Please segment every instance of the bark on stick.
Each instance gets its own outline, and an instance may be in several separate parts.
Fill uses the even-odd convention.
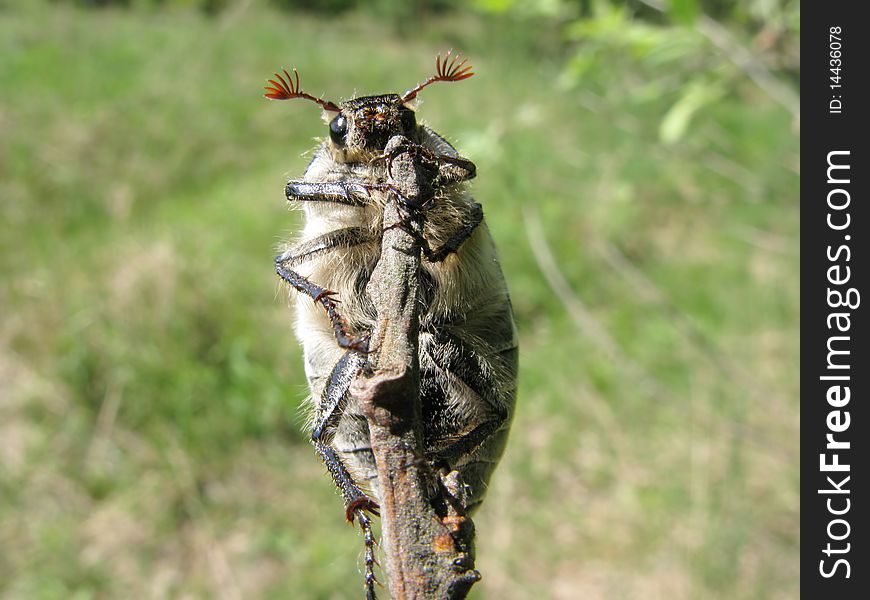
[[[387,192],[389,197],[385,210],[382,253],[366,289],[377,309],[378,321],[370,343],[373,372],[359,375],[350,392],[359,401],[370,428],[371,444],[377,467],[382,519],[382,549],[385,556],[390,591],[395,600],[452,599],[465,598],[470,588],[481,577],[474,567],[472,522],[465,514],[464,488],[457,471],[436,473],[424,458],[418,350],[420,245],[407,230],[408,222],[398,228],[403,213],[398,206],[401,201],[395,192]],[[390,184],[408,200],[418,200],[422,190],[429,188],[421,178],[428,176],[418,163],[414,152],[407,149],[408,140],[396,136],[387,146],[386,153],[392,157]]]

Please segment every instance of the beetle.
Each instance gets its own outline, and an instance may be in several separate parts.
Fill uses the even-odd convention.
[[[418,341],[425,459],[435,468],[458,469],[466,486],[467,510],[472,514],[483,501],[490,476],[503,453],[514,409],[518,363],[517,337],[507,286],[480,205],[470,196],[466,183],[477,175],[474,163],[460,156],[453,146],[427,126],[418,124],[413,103],[420,91],[434,82],[458,82],[474,75],[467,61],[449,51],[443,59],[438,54],[435,74],[403,94],[365,96],[334,103],[302,92],[296,70],[268,80],[265,97],[277,100],[301,98],[319,104],[328,125],[328,137],[318,146],[301,179],[287,182],[284,193],[291,205],[303,209],[306,220],[299,238],[275,257],[276,272],[296,296],[295,332],[303,347],[305,371],[310,390],[311,441],[344,498],[346,520],[360,519],[370,551],[371,532],[367,513],[377,514],[378,484],[366,420],[348,391],[357,374],[367,367],[368,340],[378,316],[364,289],[380,256],[386,195],[396,190],[390,185],[391,153],[385,153],[389,140],[403,135],[402,151],[412,151],[429,170],[424,176],[426,192],[420,201],[405,203],[404,210],[423,225],[418,235],[423,259],[420,271],[420,332]],[[373,555],[367,551],[367,585],[369,580]]]

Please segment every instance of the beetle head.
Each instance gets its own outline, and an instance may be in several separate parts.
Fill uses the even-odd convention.
[[[416,98],[418,92],[430,84],[439,81],[459,81],[472,76],[471,66],[466,64],[467,60],[448,51],[444,59],[439,55],[436,60],[436,73],[423,82],[402,95],[388,94],[355,98],[337,104],[314,97],[300,90],[298,73],[294,70],[294,78],[284,69],[284,77],[276,73],[277,80],[269,80],[265,96],[271,99],[303,98],[315,102],[323,108],[329,127],[331,147],[336,155],[348,160],[356,160],[365,155],[373,156],[382,153],[390,138],[396,135],[402,135],[414,141],[418,140],[418,129],[414,111],[409,104]]]
[[[414,140],[418,139],[415,112],[405,104],[401,97],[395,94],[362,97],[342,102],[339,106],[339,112],[329,120],[329,128],[331,143],[338,150],[382,152],[390,138],[396,135],[402,135]]]

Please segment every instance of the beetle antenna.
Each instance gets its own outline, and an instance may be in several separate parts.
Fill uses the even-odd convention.
[[[418,85],[404,94],[402,98],[402,102],[407,102],[415,98],[418,92],[430,84],[441,81],[452,82],[464,80],[474,75],[471,65],[466,65],[468,59],[462,59],[461,54],[452,55],[452,49],[446,53],[443,62],[440,53],[436,58],[436,74],[430,77],[424,82]]]
[[[338,106],[331,102],[313,96],[302,91],[300,87],[298,71],[294,68],[295,81],[289,74],[286,69],[282,69],[286,80],[278,73],[274,73],[277,80],[269,79],[268,82],[272,86],[265,86],[266,93],[263,95],[267,98],[275,100],[285,100],[297,98],[303,98],[314,102],[320,105],[327,111],[337,112],[340,110]]]

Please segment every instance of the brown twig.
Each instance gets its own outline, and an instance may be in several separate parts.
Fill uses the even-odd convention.
[[[426,461],[423,453],[418,350],[420,245],[403,222],[396,194],[392,193],[385,209],[382,254],[366,288],[377,310],[378,320],[371,340],[373,373],[359,376],[351,389],[368,420],[372,450],[376,461],[382,520],[382,547],[385,553],[390,590],[394,599],[461,599],[480,577],[473,567],[473,525],[465,515],[464,489],[457,472],[436,473]],[[413,152],[407,151],[392,154],[390,185],[407,199],[419,198],[421,175]],[[386,154],[408,142],[397,136],[387,145]]]

